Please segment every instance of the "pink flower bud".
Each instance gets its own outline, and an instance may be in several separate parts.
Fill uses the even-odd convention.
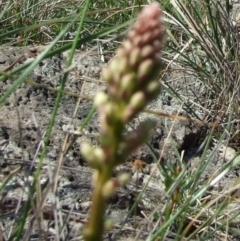
[[[104,71],[103,76],[109,83],[109,94],[112,99],[119,100],[123,100],[129,96],[134,94],[135,91],[143,90],[149,81],[152,81],[153,75],[153,70],[159,66],[160,51],[162,47],[162,41],[164,30],[161,15],[161,11],[157,3],[153,3],[143,9],[136,22],[130,30],[126,40],[124,41],[122,46],[117,51],[117,55],[110,63],[108,68],[109,74]],[[137,77],[132,80],[131,87],[126,93],[126,83],[128,86],[125,75],[134,73]],[[123,79],[124,83],[122,84]]]

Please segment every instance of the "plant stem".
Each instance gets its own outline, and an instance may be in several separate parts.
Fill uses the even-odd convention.
[[[94,179],[95,185],[95,187],[93,192],[92,203],[92,207],[90,212],[88,224],[84,232],[85,241],[99,241],[99,238],[103,236],[102,235],[104,230],[104,215],[106,207],[106,200],[103,196],[102,193],[103,187],[108,180],[111,179],[112,173],[112,168],[106,168],[106,169],[99,171],[99,172],[95,181]]]

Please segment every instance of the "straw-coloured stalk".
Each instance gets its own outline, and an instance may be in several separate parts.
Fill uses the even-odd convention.
[[[103,79],[108,83],[108,96],[102,92],[97,95],[95,99],[95,104],[98,108],[100,119],[101,131],[101,135],[100,139],[101,147],[95,148],[85,144],[81,147],[82,153],[91,167],[95,169],[94,180],[94,188],[90,213],[88,223],[84,231],[84,236],[86,241],[101,240],[104,229],[104,215],[106,206],[106,202],[118,187],[126,184],[127,176],[125,175],[112,179],[113,170],[118,165],[123,164],[126,159],[131,153],[142,145],[146,141],[153,126],[154,122],[144,122],[140,124],[138,128],[129,133],[124,132],[125,126],[152,100],[159,94],[160,88],[160,83],[154,79],[156,73],[158,69],[160,58],[160,51],[162,47],[162,40],[164,29],[161,17],[161,11],[157,3],[145,7],[132,28],[123,44],[117,51],[116,56],[111,62],[103,71]]]

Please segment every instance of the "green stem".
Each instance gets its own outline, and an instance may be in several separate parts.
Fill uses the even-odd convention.
[[[108,180],[111,179],[112,173],[112,169],[113,168],[109,167],[107,169],[100,171],[95,181],[95,188],[93,192],[92,201],[92,207],[90,211],[90,214],[87,226],[84,232],[84,240],[87,241],[100,241],[104,231],[104,217],[106,206],[106,198],[103,197],[102,193],[103,187]]]

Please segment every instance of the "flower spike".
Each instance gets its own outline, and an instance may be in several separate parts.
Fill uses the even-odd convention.
[[[95,171],[94,186],[92,201],[92,206],[90,211],[88,223],[84,231],[84,237],[85,241],[96,241],[101,239],[104,229],[104,218],[107,201],[118,188],[127,182],[128,177],[125,173],[113,180],[113,172],[115,167],[124,163],[131,153],[145,143],[154,124],[152,121],[146,121],[141,123],[136,129],[126,133],[126,125],[134,119],[146,106],[151,101],[160,93],[160,84],[158,80],[154,80],[159,69],[160,57],[160,52],[163,46],[162,42],[164,30],[161,11],[157,3],[153,3],[143,9],[136,22],[131,29],[126,39],[116,53],[116,56],[102,72],[102,78],[107,82],[107,90],[108,96],[104,93],[97,94],[94,103],[98,109],[101,132],[100,139],[100,147],[92,147],[83,143],[81,150],[83,155]]]

